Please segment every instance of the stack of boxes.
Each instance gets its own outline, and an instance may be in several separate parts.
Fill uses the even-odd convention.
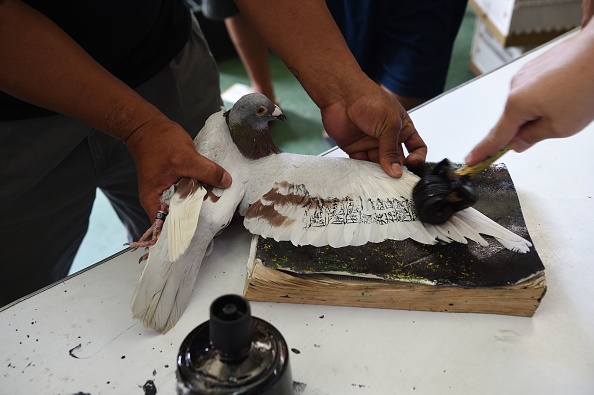
[[[525,52],[579,26],[581,19],[581,8],[582,0],[470,0],[469,4],[477,16],[471,52],[471,71],[477,75],[483,74],[495,69],[516,58]]]

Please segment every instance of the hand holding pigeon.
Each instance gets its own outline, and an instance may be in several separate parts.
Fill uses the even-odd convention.
[[[231,177],[222,167],[197,153],[191,137],[177,124],[164,117],[154,122],[149,122],[144,125],[127,139],[126,144],[135,161],[138,175],[140,201],[150,218],[154,218],[159,208],[159,200],[163,192],[182,177],[189,177],[217,187],[228,187],[231,182]],[[159,140],[161,144],[154,143]]]
[[[412,191],[419,178],[403,168],[401,178],[391,178],[376,163],[346,158],[334,158],[283,153],[275,146],[270,135],[269,122],[285,118],[279,108],[262,94],[250,94],[241,98],[230,111],[212,114],[195,140],[198,153],[229,170],[234,180],[228,189],[211,188],[185,177],[163,194],[162,202],[170,208],[160,236],[149,250],[146,266],[133,297],[132,306],[133,315],[145,325],[159,332],[166,332],[179,320],[189,301],[201,263],[216,235],[228,225],[237,209],[245,218],[244,224],[250,232],[280,241],[290,241],[296,245],[329,245],[336,248],[386,240],[404,240],[410,238],[423,244],[433,244],[437,241],[467,243],[468,238],[482,245],[488,244],[481,234],[492,236],[505,247],[520,252],[528,252],[531,243],[499,225],[472,208],[457,212],[449,221],[441,225],[424,224],[419,220],[412,199]]]
[[[427,147],[423,140],[416,130],[413,123],[408,114],[398,101],[376,84],[370,84],[363,95],[353,102],[340,101],[322,108],[322,117],[325,129],[341,149],[347,153],[351,158],[372,161],[380,164],[386,173],[393,177],[399,177],[403,174],[401,166],[419,167],[424,164],[427,153]],[[409,154],[406,158],[401,144],[404,144]],[[386,100],[378,100],[382,96]]]

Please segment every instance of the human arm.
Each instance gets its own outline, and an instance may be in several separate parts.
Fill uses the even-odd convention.
[[[402,174],[401,165],[421,166],[425,160],[427,148],[408,115],[399,102],[366,76],[349,50],[323,0],[309,0],[305,2],[297,2],[290,0],[235,0],[243,14],[254,26],[267,43],[297,78],[308,94],[320,109],[325,129],[341,148],[353,158],[373,160],[380,163],[387,174],[398,177]],[[405,159],[402,143],[409,153]]]
[[[159,207],[159,199],[162,192],[182,177],[194,178],[214,186],[225,187],[230,184],[230,176],[219,166],[196,153],[192,139],[181,127],[166,117],[156,108],[94,61],[82,48],[54,23],[36,10],[17,0],[0,0],[0,90],[20,99],[80,120],[124,142],[134,158],[138,173],[140,201],[152,219]]]
[[[582,13],[581,26],[582,28],[586,26],[589,21],[594,13],[594,0],[582,0]]]
[[[588,23],[577,36],[568,39],[524,65],[512,79],[510,92],[503,113],[491,131],[472,150],[466,157],[466,164],[473,165],[508,144],[517,152],[522,152],[541,140],[571,136],[579,132],[594,120],[594,23]]]

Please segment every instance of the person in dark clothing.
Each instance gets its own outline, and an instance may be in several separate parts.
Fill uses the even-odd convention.
[[[442,93],[444,89],[453,47],[467,4],[467,0],[432,0],[428,1],[396,0],[326,0],[327,5],[349,48],[365,73],[395,97],[407,111]],[[275,100],[268,60],[268,49],[263,41],[241,14],[233,0],[201,0],[202,13],[208,18],[217,21],[224,21],[236,49],[245,67],[254,91],[262,93]]]
[[[221,103],[217,70],[202,33],[182,0],[142,0],[79,2],[73,0],[37,1],[1,0],[0,7],[0,152],[2,159],[0,201],[5,210],[0,223],[0,260],[3,274],[0,278],[0,305],[10,302],[65,277],[86,230],[97,186],[104,191],[134,240],[147,228],[157,212],[161,193],[182,177],[190,177],[216,187],[227,188],[233,180],[224,169],[196,153],[192,140],[210,114],[219,110]],[[419,166],[424,162],[427,148],[401,104],[365,75],[349,51],[323,0],[300,2],[281,0],[265,6],[261,0],[236,0],[241,12],[295,75],[321,111],[324,127],[339,146],[353,158],[377,161],[390,176],[400,177],[403,164]]]

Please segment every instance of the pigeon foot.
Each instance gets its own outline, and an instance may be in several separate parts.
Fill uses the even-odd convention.
[[[124,244],[132,249],[133,252],[140,248],[148,248],[156,243],[162,230],[163,224],[168,212],[168,207],[166,203],[161,203],[161,209],[157,213],[155,220],[151,226],[141,237],[138,241],[126,243]],[[148,253],[141,257],[140,261],[147,259]]]

